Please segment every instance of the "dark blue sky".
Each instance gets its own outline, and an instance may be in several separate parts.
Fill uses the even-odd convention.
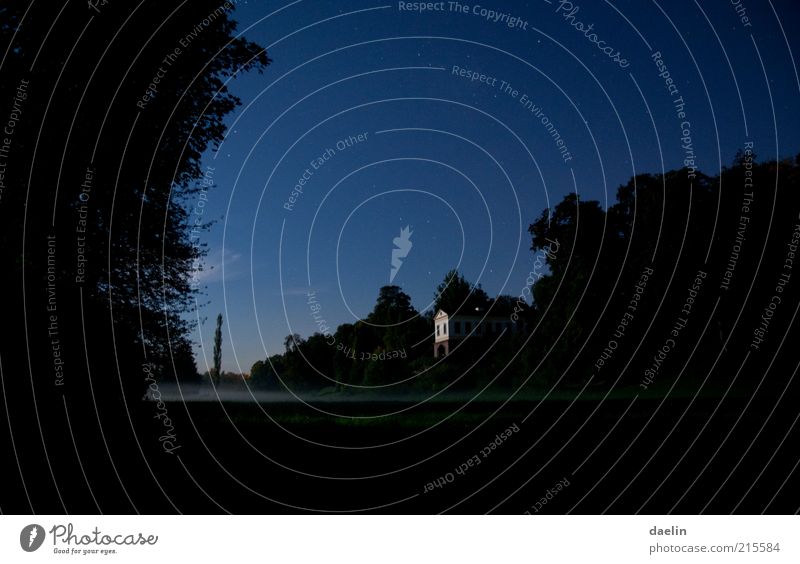
[[[198,312],[212,320],[219,311],[225,315],[224,369],[248,371],[253,362],[281,350],[284,336],[295,331],[305,336],[318,329],[306,300],[312,288],[329,329],[369,313],[381,286],[389,283],[393,241],[408,224],[413,245],[393,281],[409,294],[418,310],[429,307],[436,286],[450,268],[458,267],[471,282],[480,282],[489,294],[519,294],[534,263],[526,227],[547,207],[575,189],[583,198],[612,203],[617,188],[634,174],[681,167],[690,149],[700,170],[714,175],[750,139],[760,159],[792,156],[800,150],[800,86],[790,51],[797,51],[798,6],[790,1],[772,3],[750,0],[736,7],[728,0],[709,2],[567,2],[465,2],[466,14],[450,2],[437,3],[435,11],[402,10],[400,4],[357,0],[345,2],[238,2],[234,15],[246,37],[266,47],[273,62],[263,74],[247,74],[230,85],[244,103],[231,118],[227,141],[205,158],[217,187],[209,193],[205,211],[220,220],[205,237],[214,269],[202,274],[210,302]],[[213,329],[206,321],[197,337],[200,371],[208,369]],[[652,55],[658,51],[675,85],[671,94]],[[682,147],[682,122],[688,122],[692,148]],[[302,193],[290,200],[294,187],[305,176]],[[683,97],[685,117],[677,116],[675,102]],[[499,13],[497,22],[487,19],[489,9]],[[553,126],[564,145],[555,144]]]

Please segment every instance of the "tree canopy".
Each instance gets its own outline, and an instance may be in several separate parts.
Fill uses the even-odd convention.
[[[42,291],[50,267],[56,277],[58,320],[62,327],[80,327],[82,314],[88,343],[97,335],[99,370],[108,371],[122,358],[125,365],[152,364],[158,373],[172,375],[179,366],[185,372],[188,358],[176,361],[175,354],[190,355],[188,312],[193,309],[200,288],[191,282],[205,252],[199,236],[211,219],[194,214],[198,198],[214,191],[201,162],[204,154],[223,139],[225,118],[240,102],[228,89],[227,81],[237,74],[266,67],[269,61],[263,48],[238,36],[229,5],[209,0],[189,3],[149,2],[137,7],[112,2],[95,11],[80,3],[68,3],[55,21],[48,10],[28,9],[29,2],[9,1],[0,6],[0,35],[5,45],[13,45],[4,62],[0,99],[12,100],[21,84],[27,84],[21,120],[17,125],[5,181],[16,188],[5,192],[0,213],[5,224],[0,243],[14,269],[9,286],[15,293],[27,286],[27,309],[29,317],[46,316]],[[64,346],[70,371],[81,369],[83,345]],[[39,259],[48,243],[53,250],[51,264]],[[108,342],[107,352],[98,343]]]
[[[444,279],[437,287],[434,297],[434,311],[443,310],[451,315],[472,313],[484,310],[488,307],[490,299],[480,285],[474,286],[465,279],[457,270],[453,269],[446,274]]]
[[[659,383],[671,382],[678,373],[724,373],[725,369],[735,370],[751,344],[767,299],[775,293],[800,211],[799,168],[797,159],[757,163],[752,153],[739,152],[731,165],[713,178],[700,173],[689,179],[686,169],[637,176],[618,188],[615,202],[605,211],[596,201],[583,201],[571,193],[551,210],[545,210],[530,227],[534,253],[546,247],[548,239],[560,241],[560,252],[547,258],[550,272],[535,283],[532,297],[542,321],[525,353],[530,369],[542,363],[537,372],[550,381],[581,385],[586,382],[608,385],[615,382],[637,385],[654,365],[661,372]],[[653,361],[669,338],[669,346],[682,350],[671,362]],[[774,319],[775,336],[791,328],[786,315]],[[782,300],[795,304],[796,291],[787,291]],[[761,350],[775,350],[779,339],[773,340]],[[678,358],[688,358],[688,368],[681,366]]]
[[[4,393],[14,398],[17,425],[48,437],[47,453],[32,451],[26,468],[32,478],[38,468],[51,469],[34,496],[63,501],[64,507],[83,508],[95,494],[78,484],[75,451],[108,453],[92,463],[92,471],[119,476],[151,492],[158,484],[139,454],[152,433],[154,443],[163,431],[141,399],[145,393],[157,394],[162,379],[197,377],[190,339],[191,315],[202,296],[192,277],[205,254],[200,235],[211,219],[195,212],[199,199],[214,197],[214,181],[202,159],[223,140],[226,118],[240,102],[228,89],[228,81],[241,73],[264,69],[270,62],[263,48],[239,36],[231,13],[234,5],[216,0],[119,2],[50,4],[13,0],[0,3],[0,42],[3,46],[0,104],[5,115],[15,107],[14,130],[3,158],[0,245],[4,267],[4,323],[12,328],[0,343],[0,364],[4,378]],[[56,491],[59,475],[69,476],[69,486]],[[95,481],[98,497],[103,497],[99,480]],[[117,512],[131,511],[130,506],[119,506]]]

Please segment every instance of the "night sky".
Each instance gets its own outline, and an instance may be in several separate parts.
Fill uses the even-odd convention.
[[[570,191],[611,205],[618,187],[634,175],[680,168],[688,157],[699,170],[715,175],[747,141],[752,141],[759,160],[792,157],[800,150],[799,80],[789,49],[798,50],[796,2],[729,2],[530,2],[434,3],[423,13],[408,3],[353,2],[238,2],[234,15],[244,36],[264,46],[273,62],[263,74],[247,73],[229,84],[243,104],[230,119],[226,141],[205,156],[206,176],[215,182],[201,211],[218,222],[201,240],[209,245],[208,268],[199,275],[205,291],[196,318],[207,318],[196,335],[199,371],[210,366],[214,319],[219,311],[225,316],[223,368],[247,372],[253,362],[283,350],[283,338],[292,332],[307,336],[320,329],[306,301],[313,290],[327,328],[362,318],[372,309],[380,287],[390,282],[393,241],[409,225],[411,246],[393,281],[411,296],[417,310],[430,309],[435,288],[453,267],[490,294],[519,294],[534,263],[527,226]]]

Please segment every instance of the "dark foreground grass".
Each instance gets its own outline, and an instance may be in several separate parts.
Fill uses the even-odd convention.
[[[440,512],[525,512],[555,482],[566,478],[571,484],[544,510],[549,513],[711,512],[795,511],[797,502],[786,494],[774,495],[788,476],[793,484],[791,446],[797,434],[790,430],[797,411],[784,402],[773,411],[777,397],[753,401],[730,393],[722,402],[720,397],[623,397],[511,401],[435,402],[370,401],[322,402],[308,406],[289,402],[255,404],[246,402],[167,404],[181,445],[177,458],[162,454],[149,441],[151,455],[162,464],[160,471],[174,498],[193,511],[274,512],[321,511]],[[481,461],[462,473],[455,471],[476,456]],[[429,484],[444,477],[446,484],[431,490]]]

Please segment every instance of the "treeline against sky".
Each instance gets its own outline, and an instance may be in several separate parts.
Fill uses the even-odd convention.
[[[523,288],[519,297],[501,296],[494,300],[452,270],[435,292],[435,307],[420,317],[399,287],[383,287],[374,311],[364,321],[339,326],[335,332],[286,336],[285,352],[256,363],[251,372],[253,384],[266,388],[354,390],[376,387],[389,390],[478,390],[488,386],[545,390],[555,386],[569,389],[631,387],[644,391],[725,389],[747,361],[737,387],[764,374],[758,359],[772,359],[786,338],[797,303],[797,281],[792,275],[800,233],[800,190],[797,159],[759,162],[750,148],[739,152],[731,165],[713,177],[687,169],[637,176],[618,188],[614,203],[605,210],[598,201],[585,201],[572,193],[531,223],[530,288]],[[508,317],[525,329],[522,333],[471,338],[445,359],[433,359],[433,315],[440,307],[448,312],[472,312],[477,308],[488,315]]]

